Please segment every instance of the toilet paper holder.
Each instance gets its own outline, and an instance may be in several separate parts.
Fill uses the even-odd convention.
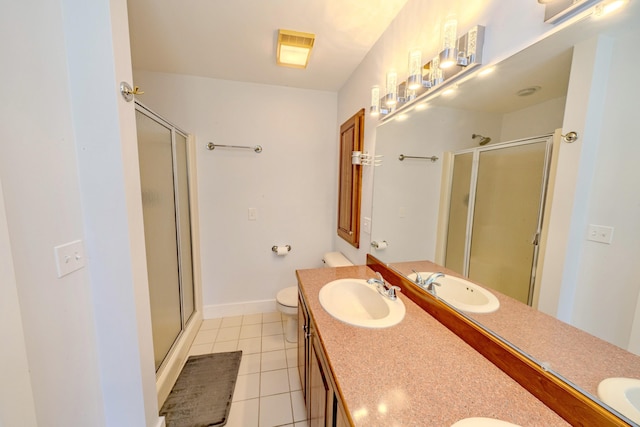
[[[385,240],[379,242],[377,241],[372,241],[370,245],[376,249],[385,249],[388,245],[387,241]]]
[[[274,253],[278,253],[278,250],[280,247],[276,245],[273,245],[271,249]],[[290,245],[286,245],[283,247],[287,249],[287,252],[290,252],[292,248],[291,247]]]

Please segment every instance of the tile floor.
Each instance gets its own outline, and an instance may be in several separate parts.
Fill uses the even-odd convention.
[[[297,364],[297,345],[286,341],[283,332],[283,318],[279,312],[266,313],[204,320],[189,353],[193,355],[239,350],[243,352],[227,427],[307,427],[306,413]]]

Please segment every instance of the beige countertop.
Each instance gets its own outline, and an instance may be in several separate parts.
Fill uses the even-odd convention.
[[[369,329],[351,326],[332,317],[321,307],[318,297],[320,289],[330,281],[343,278],[374,278],[374,272],[365,266],[298,270],[299,285],[306,302],[346,409],[357,426],[449,426],[459,420],[470,417],[485,417],[496,418],[524,426],[568,426],[565,421],[436,320],[403,295],[399,296],[406,308],[406,315],[401,323],[393,327],[382,329]]]
[[[599,382],[606,378],[617,377],[640,378],[640,357],[526,305],[493,289],[488,289],[500,300],[500,309],[494,313],[478,314],[469,313],[469,316],[487,328],[504,338],[542,363],[546,363],[551,370],[558,373],[595,397]],[[394,263],[390,266],[405,276],[412,273],[413,268],[417,271],[440,271],[460,277],[461,275],[428,261]]]

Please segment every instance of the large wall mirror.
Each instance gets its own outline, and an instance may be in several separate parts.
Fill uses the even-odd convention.
[[[539,335],[539,341],[553,341],[556,351],[539,352],[538,343],[525,340],[516,331],[536,331],[535,323],[503,330],[499,314],[470,314],[476,321],[549,366],[578,387],[595,396],[599,378],[587,374],[589,364],[607,365],[607,375],[640,378],[640,203],[640,88],[637,82],[640,39],[640,2],[631,0],[625,8],[607,16],[588,15],[496,65],[492,74],[476,75],[460,83],[453,94],[434,97],[422,104],[419,99],[410,111],[387,118],[377,129],[375,155],[384,155],[384,164],[375,168],[371,241],[387,243],[381,249],[372,248],[370,253],[404,275],[408,275],[407,263],[428,259],[444,266],[448,228],[452,153],[471,152],[511,141],[524,141],[533,138],[552,141],[547,203],[531,209],[540,209],[542,220],[526,237],[539,250],[529,263],[531,291],[521,308],[534,311],[542,323],[550,315],[603,341],[622,349],[618,360],[603,360],[595,345],[590,354],[567,354],[560,327],[555,337]],[[498,230],[484,230],[493,245],[501,245]],[[565,142],[560,135],[576,130],[579,141]],[[492,289],[491,274],[478,282]],[[572,371],[571,364],[579,359],[582,373]],[[522,169],[524,165],[505,159],[512,168]],[[498,192],[505,191],[497,182],[488,186]],[[485,259],[503,257],[484,251]],[[527,333],[528,340],[536,333]]]

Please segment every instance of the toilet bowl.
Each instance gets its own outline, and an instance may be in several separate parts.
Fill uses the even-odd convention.
[[[288,342],[296,343],[298,338],[298,321],[297,317],[298,309],[298,290],[297,286],[293,286],[282,289],[278,292],[276,298],[276,303],[278,311],[282,313],[285,317],[285,337]],[[352,266],[353,265],[341,252],[326,252],[323,257],[323,261],[326,267],[332,268],[335,267]]]
[[[285,317],[285,337],[288,342],[295,343],[297,342],[297,335],[298,291],[297,286],[293,286],[282,289],[278,292],[276,298],[277,308]]]

